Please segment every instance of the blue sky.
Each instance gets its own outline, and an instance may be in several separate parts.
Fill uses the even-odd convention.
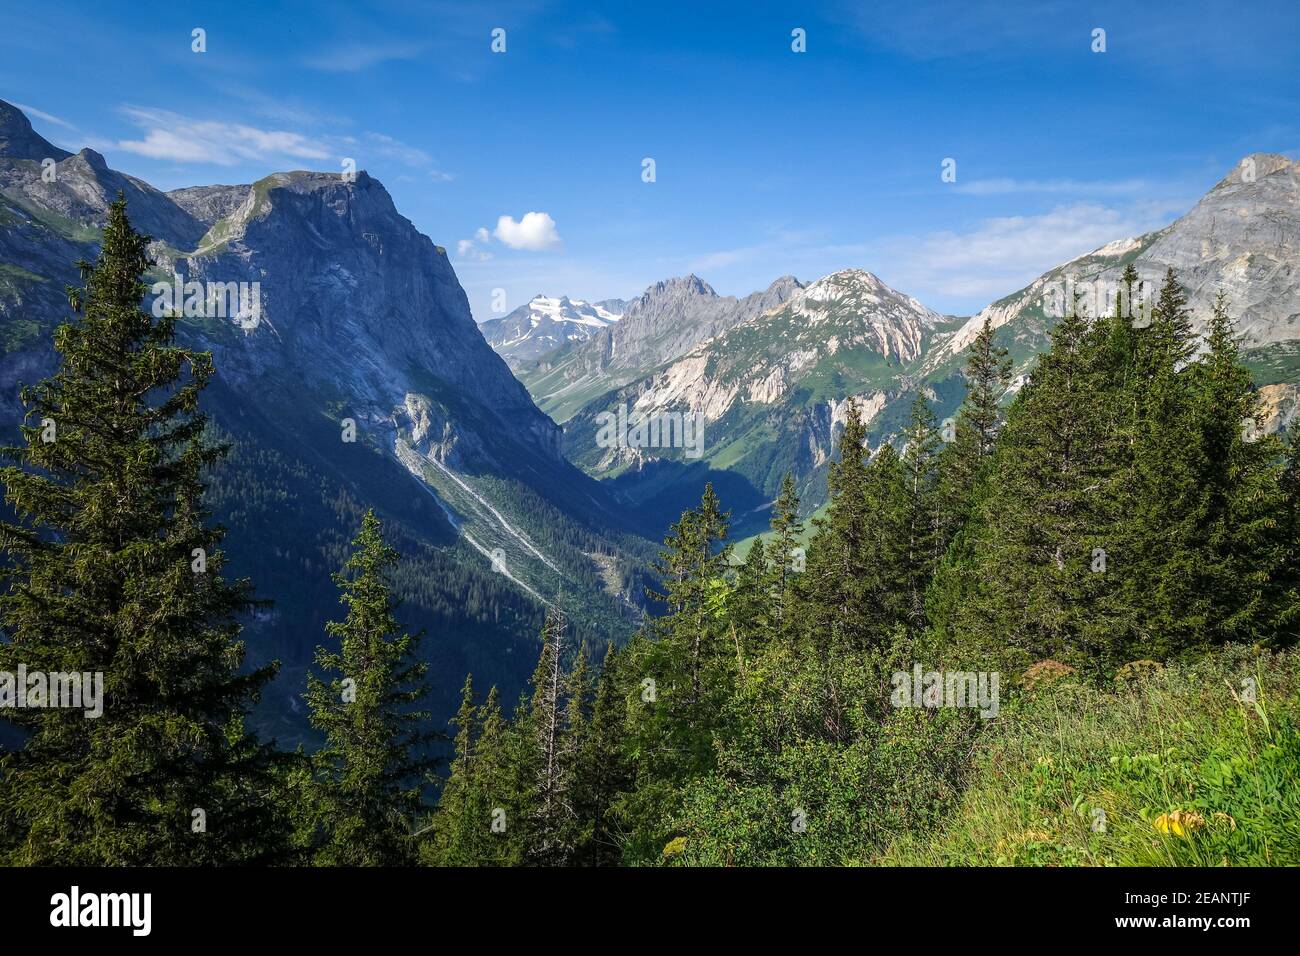
[[[936,310],[967,315],[1067,258],[1175,219],[1248,152],[1300,153],[1300,3],[1026,3],[542,3],[286,2],[156,3],[151,0],[19,3],[7,0],[0,32],[0,97],[24,106],[38,131],[65,148],[94,147],[118,168],[163,187],[251,181],[279,169],[338,169],[346,156],[386,184],[401,212],[449,252],[479,320],[491,317],[492,289],[504,288],[510,309],[539,292],[592,299],[635,296],[654,280],[694,271],[723,294],[745,294],[786,273],[808,280],[845,267],[867,268]],[[940,181],[945,158],[956,159],[956,182]],[[193,53],[193,29],[205,29],[207,52]],[[806,31],[806,53],[791,50],[795,28]],[[505,29],[505,53],[490,49],[495,28]],[[655,183],[641,179],[646,157],[655,159]],[[1096,28],[1105,29],[1105,53],[1092,52]]]

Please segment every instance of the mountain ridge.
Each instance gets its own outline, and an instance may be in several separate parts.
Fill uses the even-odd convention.
[[[146,309],[178,283],[185,296],[169,301],[182,343],[213,352],[217,373],[203,400],[217,430],[230,436],[239,458],[228,465],[246,491],[221,486],[218,517],[231,526],[236,570],[246,570],[285,610],[247,622],[253,658],[278,656],[287,663],[268,718],[295,738],[305,732],[296,714],[297,684],[335,598],[312,598],[328,590],[339,545],[351,537],[352,502],[372,502],[429,580],[404,582],[404,595],[417,625],[446,635],[428,651],[460,674],[474,669],[513,695],[531,671],[542,604],[559,604],[595,646],[628,633],[641,612],[640,580],[651,550],[606,489],[568,463],[561,454],[561,433],[483,339],[446,253],[399,213],[386,189],[367,173],[276,172],[253,183],[188,187],[167,193],[112,169],[91,149],[53,157],[53,178],[43,178],[41,161],[0,152],[0,411],[12,425],[23,418],[17,386],[49,375],[55,365],[50,333],[68,314],[64,286],[80,284],[75,262],[95,257],[108,205],[121,191],[134,226],[153,237]],[[44,150],[17,109],[0,101],[1,140],[23,154]],[[252,292],[255,308],[234,316],[213,310],[213,289],[227,286]],[[438,713],[454,711],[457,680],[436,703]],[[478,615],[470,628],[465,604]]]
[[[1217,290],[1224,290],[1267,409],[1270,428],[1288,427],[1300,414],[1300,277],[1292,264],[1300,261],[1300,164],[1280,154],[1256,153],[1244,157],[1186,213],[1155,232],[1114,240],[1055,267],[970,317],[938,315],[911,296],[883,286],[827,304],[825,291],[842,283],[880,283],[865,270],[840,270],[800,288],[781,306],[747,317],[674,358],[630,378],[619,374],[589,378],[577,407],[564,416],[566,450],[588,473],[609,481],[634,500],[662,502],[661,521],[697,496],[703,480],[731,480],[740,511],[773,500],[782,467],[795,472],[810,509],[825,501],[825,466],[845,401],[852,396],[862,404],[873,442],[898,440],[911,398],[922,390],[940,420],[954,413],[965,390],[961,373],[965,352],[987,319],[1014,362],[1013,394],[1045,348],[1066,296],[1082,291],[1081,309],[1109,309],[1121,270],[1132,262],[1152,296],[1171,266],[1187,290],[1195,332],[1204,331]],[[709,434],[702,462],[684,462],[680,450],[600,448],[594,443],[600,415],[623,405],[642,415],[702,414]],[[763,447],[779,441],[796,450],[773,456]],[[902,311],[891,319],[880,314],[880,305],[890,300]],[[803,340],[797,317],[823,333]],[[853,360],[838,368],[825,362],[841,351]],[[538,380],[520,376],[533,389]]]

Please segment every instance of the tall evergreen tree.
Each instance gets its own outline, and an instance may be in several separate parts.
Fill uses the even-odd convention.
[[[771,643],[775,636],[773,617],[774,589],[773,578],[781,573],[771,568],[763,538],[757,537],[737,573],[734,590],[730,598],[730,622],[738,660],[741,664],[756,657]]]
[[[424,751],[434,734],[423,728],[429,715],[413,708],[428,691],[424,682],[427,666],[416,658],[418,637],[400,631],[386,574],[399,557],[383,540],[380,524],[372,509],[366,512],[343,573],[334,575],[347,610],[344,620],[328,622],[326,631],[340,642],[338,651],[317,648],[316,663],[328,676],[328,682],[309,674],[307,697],[313,725],[325,735],[325,743],[316,756],[317,774],[314,796],[322,836],[316,859],[324,865],[397,865],[415,862],[417,848],[411,834],[423,806],[421,794],[425,774],[434,764]]]
[[[1274,619],[1271,629],[1274,641],[1281,646],[1291,646],[1300,641],[1300,436],[1293,434],[1290,439],[1280,481],[1284,498],[1284,503],[1278,523],[1278,537],[1281,543],[1278,571],[1273,580],[1271,601],[1274,611]]]
[[[3,712],[26,731],[24,747],[0,761],[0,809],[13,863],[74,865],[177,865],[265,860],[284,849],[286,821],[268,802],[272,753],[242,729],[243,717],[275,666],[240,674],[243,651],[236,615],[250,607],[250,584],[223,579],[222,529],[209,526],[202,502],[205,470],[219,462],[226,448],[206,443],[198,398],[214,372],[210,355],[176,346],[174,317],[152,318],[142,307],[149,238],[134,232],[121,195],[110,207],[98,260],[79,264],[85,287],[68,291],[75,317],[55,332],[58,371],[21,395],[29,410],[23,445],[3,450],[10,463],[0,474],[15,520],[0,524],[5,589],[0,598],[0,670],[102,675],[102,715],[87,720],[80,709],[22,709]]]
[[[1129,590],[1124,602],[1138,617],[1135,656],[1161,659],[1180,648],[1203,644],[1207,638],[1207,596],[1199,593],[1205,556],[1201,545],[1208,514],[1207,488],[1201,486],[1206,454],[1195,398],[1197,376],[1187,368],[1196,347],[1185,295],[1172,270],[1168,270],[1147,327],[1136,330],[1132,373],[1129,378],[1131,417],[1125,428],[1131,455],[1128,495],[1127,560],[1141,564],[1127,579]]]
[[[707,485],[698,508],[686,512],[672,527],[656,566],[664,591],[650,595],[665,605],[668,612],[629,644],[628,663],[642,682],[641,703],[629,722],[629,752],[635,754],[636,779],[631,792],[620,804],[620,811],[634,826],[629,838],[634,856],[660,852],[680,796],[680,785],[712,765],[714,736],[724,715],[724,704],[733,685],[735,652],[725,613],[725,579],[732,547],[726,543],[728,520],[711,485]]]
[[[475,752],[474,778],[477,798],[472,805],[475,815],[469,825],[478,827],[485,840],[477,846],[483,854],[478,865],[517,866],[527,863],[532,809],[531,792],[533,768],[530,741],[508,722],[502,711],[497,687],[493,687],[480,711],[479,721],[481,729]]]
[[[490,827],[490,807],[483,783],[485,773],[477,750],[481,731],[480,708],[475,704],[472,677],[468,675],[462,689],[460,708],[451,722],[455,728],[454,753],[429,830],[430,834],[420,846],[420,858],[424,863],[446,866],[467,866],[486,865],[492,860],[495,849]]]
[[[967,518],[980,469],[992,453],[1002,418],[1000,401],[1011,379],[1011,363],[1006,349],[996,344],[991,324],[987,319],[970,348],[964,371],[966,394],[955,418],[944,437],[949,440],[940,460],[940,515],[942,519],[940,544],[947,546]]]
[[[572,791],[574,767],[583,718],[581,696],[571,708],[565,694],[571,689],[563,664],[567,623],[556,609],[548,610],[542,633],[542,650],[531,680],[532,696],[517,716],[522,744],[530,749],[527,762],[532,776],[528,788],[531,804],[528,847],[530,861],[541,865],[552,865],[565,863],[573,849],[575,810]]]
[[[912,498],[906,464],[893,445],[884,442],[868,464],[864,506],[867,531],[866,551],[859,560],[866,573],[867,602],[861,610],[863,616],[861,623],[868,638],[866,646],[877,649],[885,647],[897,627],[906,623],[910,613],[912,526]],[[923,562],[918,561],[917,576],[924,575]],[[925,519],[919,516],[915,519],[919,525]]]
[[[620,794],[631,788],[633,777],[627,758],[627,705],[622,666],[623,654],[611,643],[607,649],[596,684],[590,717],[579,752],[576,774],[579,818],[589,823],[574,859],[580,865],[606,866],[621,863],[625,836],[614,809]]]
[[[906,622],[910,630],[919,632],[925,625],[925,594],[939,558],[942,526],[938,485],[938,459],[940,440],[934,417],[924,396],[918,393],[911,407],[908,427],[904,433],[905,446],[902,457],[903,487],[902,530],[906,535],[902,572],[906,601]]]
[[[774,534],[769,557],[773,574],[771,622],[775,638],[783,642],[789,641],[794,630],[789,609],[794,601],[795,575],[801,574],[806,565],[806,550],[801,541],[805,527],[799,515],[800,502],[793,475],[787,472],[783,478],[780,492],[774,505],[770,525]]]
[[[872,522],[867,506],[870,475],[867,459],[866,432],[856,400],[850,400],[840,441],[838,460],[831,462],[828,475],[830,499],[825,516],[813,520],[817,533],[809,551],[806,588],[813,652],[823,661],[829,660],[833,648],[863,649],[873,642],[872,624],[876,617],[876,593],[868,564]]]
[[[1254,642],[1271,639],[1278,581],[1287,575],[1284,525],[1287,505],[1283,476],[1285,448],[1276,436],[1267,434],[1249,370],[1241,363],[1239,347],[1224,295],[1220,293],[1213,308],[1203,357],[1194,366],[1195,409],[1200,438],[1199,471],[1196,478],[1202,515],[1201,533],[1195,543],[1203,553],[1198,564],[1198,595],[1206,622],[1204,641],[1213,645],[1229,641]]]
[[[999,436],[989,497],[981,502],[969,547],[975,567],[965,580],[966,593],[958,600],[959,638],[989,653],[1002,655],[1005,649],[1019,653],[1012,663],[1024,664],[1047,657],[1063,657],[1080,666],[1104,667],[1114,663],[1125,632],[1111,617],[1113,582],[1107,575],[1109,549],[1115,548],[1111,506],[1116,461],[1109,444],[1115,437],[1104,427],[1107,398],[1099,369],[1100,329],[1073,309],[1053,329],[1051,350],[1042,356]]]

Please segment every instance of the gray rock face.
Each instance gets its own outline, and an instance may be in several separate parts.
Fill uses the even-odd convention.
[[[7,336],[0,369],[38,373],[49,351],[48,329],[67,314],[63,285],[76,281],[74,261],[92,257],[110,204],[121,190],[135,228],[154,236],[155,279],[207,283],[247,283],[258,305],[256,322],[229,315],[185,315],[181,335],[216,352],[220,378],[245,394],[299,388],[304,403],[330,397],[338,414],[408,429],[408,395],[423,395],[424,430],[437,429],[442,456],[448,461],[486,467],[517,462],[523,449],[560,465],[560,435],[481,337],[447,255],[397,212],[384,186],[363,172],[347,183],[338,174],[278,173],[254,184],[195,187],[164,194],[143,181],[111,170],[99,154],[87,148],[76,154],[57,150],[36,134],[20,111],[0,101],[0,321],[25,334]],[[41,174],[44,155],[56,160],[52,182]]]
[[[570,345],[519,369],[519,374],[542,408],[562,422],[587,400],[631,382],[688,352],[696,346],[789,300],[803,285],[790,275],[777,280],[766,289],[740,299],[719,296],[709,285],[695,275],[659,281],[629,303],[618,323],[593,335],[587,342]]]
[[[247,198],[249,187],[245,185],[213,185],[205,186],[187,187],[170,191],[165,195],[196,219],[210,228],[221,220],[233,214]]]
[[[0,155],[13,160],[25,160],[39,162],[48,157],[57,160],[68,158],[71,154],[51,144],[32,129],[29,119],[16,107],[0,99]]]
[[[160,264],[199,281],[260,283],[260,322],[236,335],[212,337],[222,374],[242,387],[253,387],[260,376],[299,380],[315,388],[342,391],[375,417],[402,416],[408,394],[433,392],[440,404],[472,405],[473,433],[485,429],[520,440],[558,460],[558,430],[536,409],[526,391],[482,339],[446,254],[397,212],[385,188],[364,172],[349,184],[338,174],[298,173],[275,175],[243,189],[243,199],[236,207],[232,190],[221,189],[182,197],[206,216],[234,206],[233,211],[215,223],[196,251]],[[486,456],[497,443],[477,434],[464,445]]]
[[[779,278],[767,288],[740,299],[719,296],[708,284],[694,275],[658,282],[629,303],[620,324],[595,337],[577,361],[589,370],[593,361],[601,370],[638,369],[653,368],[684,354],[698,344],[708,340],[741,323],[783,303],[802,286],[793,276]]]
[[[1163,232],[1137,260],[1139,274],[1159,272],[1172,265],[1186,289],[1199,326],[1208,318],[1215,296],[1222,289],[1247,346],[1262,346],[1300,338],[1300,164],[1277,154],[1248,155],[1188,213]]]
[[[86,147],[74,155],[53,146],[33,131],[25,116],[10,104],[0,101],[0,189],[11,203],[25,208],[30,212],[52,213],[61,219],[65,234],[70,223],[94,230],[104,225],[109,204],[121,193],[126,196],[135,228],[176,249],[188,249],[207,231],[207,226],[165,195],[141,180],[109,169],[102,155]],[[44,165],[47,159],[55,160],[51,168]]]

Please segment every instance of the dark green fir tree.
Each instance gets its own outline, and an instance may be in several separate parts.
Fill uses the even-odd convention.
[[[243,648],[237,615],[250,608],[250,584],[223,578],[222,529],[208,525],[202,502],[205,472],[220,460],[226,449],[206,443],[198,398],[214,372],[210,355],[174,345],[175,320],[143,311],[148,238],[133,231],[121,196],[111,205],[97,262],[79,264],[85,287],[69,291],[75,317],[55,330],[56,373],[22,394],[29,413],[22,445],[4,449],[10,463],[0,473],[13,519],[0,525],[4,586],[0,601],[0,671],[82,675],[83,708],[33,707],[3,711],[23,729],[25,744],[0,762],[0,812],[10,862],[28,864],[99,865],[185,865],[268,861],[284,851],[288,820],[270,803],[272,754],[243,728],[244,716],[275,667],[240,673]],[[90,716],[89,696],[102,679],[102,690]]]
[[[425,751],[433,736],[426,728],[428,715],[415,709],[427,690],[424,681],[427,666],[416,658],[418,637],[402,632],[397,622],[387,574],[399,556],[384,542],[378,517],[367,511],[343,572],[335,575],[347,612],[343,620],[328,622],[327,633],[339,642],[337,650],[318,647],[316,661],[326,678],[309,675],[307,695],[312,724],[325,735],[325,743],[317,754],[313,802],[320,836],[315,860],[322,865],[400,865],[415,862],[417,847],[412,835],[423,807],[422,790],[426,773],[434,764]]]

